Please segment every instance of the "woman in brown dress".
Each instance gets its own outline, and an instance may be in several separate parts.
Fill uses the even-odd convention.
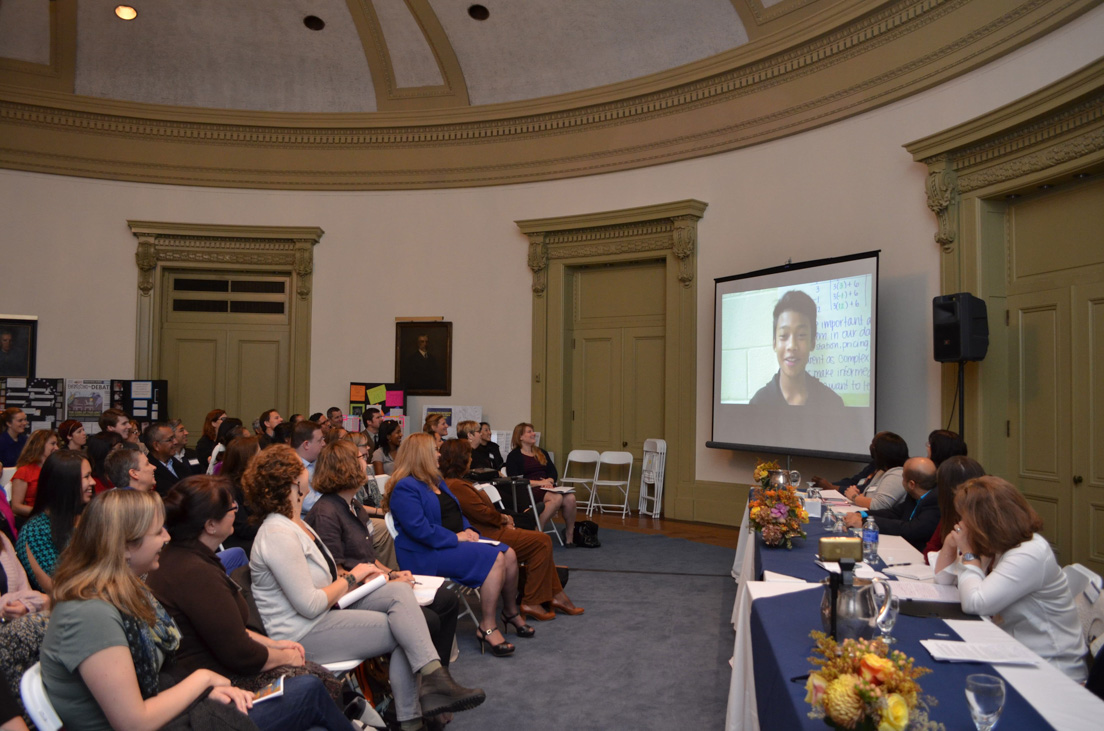
[[[515,528],[511,517],[498,512],[485,493],[477,489],[462,477],[470,470],[471,448],[469,441],[457,439],[445,441],[440,450],[440,466],[448,487],[460,504],[461,510],[474,529],[484,537],[500,541],[514,549],[519,561],[526,562],[526,576],[520,608],[522,615],[541,621],[554,619],[556,611],[571,615],[583,614],[584,609],[575,606],[563,590],[553,560],[551,539],[548,534]]]

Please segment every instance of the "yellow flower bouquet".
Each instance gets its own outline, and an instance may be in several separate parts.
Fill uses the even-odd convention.
[[[829,726],[839,729],[861,729],[865,731],[903,731],[907,728],[914,729],[940,728],[939,724],[932,724],[927,717],[927,704],[920,698],[921,689],[916,679],[931,672],[928,668],[914,667],[914,660],[900,651],[889,652],[887,646],[880,640],[849,639],[839,642],[822,632],[815,631],[810,634],[816,642],[815,655],[809,659],[818,669],[811,673],[806,684],[806,702],[812,706],[809,717],[823,719]]]
[[[796,537],[806,537],[806,533],[801,529],[801,525],[808,523],[808,514],[802,505],[794,487],[770,487],[768,481],[767,470],[778,468],[776,464],[759,462],[752,476],[764,486],[755,490],[749,506],[749,525],[755,531],[761,533],[765,545],[775,547],[784,545],[788,549],[792,549],[792,539]]]

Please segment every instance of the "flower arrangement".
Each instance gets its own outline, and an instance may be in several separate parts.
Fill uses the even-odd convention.
[[[808,523],[808,514],[802,505],[794,487],[770,487],[767,470],[779,468],[772,462],[759,462],[752,476],[764,487],[755,491],[749,507],[749,519],[752,529],[762,534],[764,545],[777,547],[784,545],[788,549],[792,549],[792,538],[797,537],[806,537],[806,533],[801,529],[800,525]]]
[[[915,679],[931,672],[928,668],[914,666],[914,660],[900,651],[888,652],[888,647],[880,640],[849,639],[839,642],[822,632],[815,631],[810,634],[816,642],[815,655],[808,659],[819,668],[811,673],[806,684],[806,702],[812,706],[810,718],[823,718],[828,725],[838,729],[862,729],[872,731],[903,731],[907,728],[917,729],[940,728],[940,724],[932,724],[927,717],[927,704],[920,698],[921,689]]]

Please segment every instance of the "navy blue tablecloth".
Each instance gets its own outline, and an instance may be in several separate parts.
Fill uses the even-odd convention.
[[[820,609],[823,587],[817,586],[806,590],[753,601],[750,621],[755,687],[761,729],[826,729],[823,720],[808,718],[809,706],[805,702],[805,678],[792,683],[791,678],[807,675],[814,667],[808,660],[815,646],[808,632],[821,628]],[[966,676],[973,673],[999,674],[989,665],[981,663],[936,663],[919,643],[920,639],[931,639],[939,632],[951,636],[938,639],[961,640],[942,620],[900,616],[893,633],[899,642],[893,646],[915,659],[916,665],[931,668],[934,672],[918,680],[925,696],[933,696],[938,702],[929,709],[929,719],[945,724],[947,731],[975,731],[964,692]],[[997,730],[1022,729],[1033,731],[1053,728],[1012,687],[1006,684],[1006,703]]]

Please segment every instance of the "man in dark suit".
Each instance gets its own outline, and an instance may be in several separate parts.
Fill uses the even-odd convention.
[[[901,536],[921,552],[939,524],[940,514],[936,491],[936,468],[932,460],[925,458],[911,458],[905,462],[903,469],[903,482],[907,496],[902,502],[890,508],[870,511],[881,534]],[[845,522],[851,527],[861,527],[864,518],[859,512],[845,515]]]
[[[172,429],[176,441],[174,455],[176,459],[184,464],[188,474],[206,474],[206,469],[201,465],[199,457],[195,450],[187,447],[187,440],[190,434],[184,425],[182,419],[172,419],[168,423]]]
[[[176,449],[176,439],[172,427],[164,422],[156,422],[149,425],[143,432],[143,441],[148,449],[150,462],[154,465],[155,471],[156,491],[163,497],[178,481],[191,474],[184,464],[173,456]]]

